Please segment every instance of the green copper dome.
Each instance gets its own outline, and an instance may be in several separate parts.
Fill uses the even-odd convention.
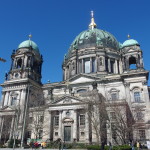
[[[18,49],[23,48],[27,48],[32,47],[35,51],[39,52],[39,49],[36,43],[30,40],[25,40],[27,41],[23,41],[23,42],[19,44]]]
[[[119,48],[119,44],[115,37],[113,35],[106,31],[95,28],[91,29],[89,29],[80,33],[75,39],[71,45],[69,49],[69,50],[78,49],[87,48],[95,46],[95,47],[98,46],[107,47],[112,48],[118,50]]]
[[[125,47],[135,45],[139,45],[139,44],[136,40],[132,39],[128,39],[130,40],[126,40],[122,45],[122,47]]]

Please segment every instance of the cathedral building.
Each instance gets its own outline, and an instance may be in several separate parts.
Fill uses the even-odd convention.
[[[140,47],[140,44],[135,40],[130,38],[123,43],[119,43],[111,33],[97,28],[92,11],[91,16],[91,22],[88,29],[80,33],[74,40],[64,58],[62,67],[63,73],[63,81],[61,82],[42,84],[41,81],[42,76],[41,73],[43,58],[37,45],[37,44],[30,39],[22,42],[17,49],[12,52],[11,58],[12,62],[9,72],[5,76],[5,80],[2,85],[2,104],[0,108],[0,138],[1,142],[6,142],[11,139],[16,138],[21,140],[21,146],[29,139],[40,139],[44,141],[49,140],[55,141],[59,138],[66,142],[74,142],[74,141],[83,143],[100,142],[105,138],[105,142],[111,142],[115,144],[128,142],[130,140],[139,140],[144,141],[150,139],[150,99],[149,97],[150,89],[147,84],[148,82],[149,71],[144,68],[143,57],[143,52]],[[105,116],[104,123],[103,124],[101,119]]]

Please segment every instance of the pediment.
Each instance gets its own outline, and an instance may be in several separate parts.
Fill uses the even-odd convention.
[[[82,101],[82,100],[75,98],[77,97],[69,96],[65,96],[63,97],[62,97],[58,99],[54,102],[51,104],[57,104],[59,105],[62,104],[60,105],[65,104],[72,104],[81,103]]]
[[[83,74],[79,74],[81,75],[78,75],[74,77],[69,80],[70,84],[84,83],[89,82],[93,82],[96,80],[94,79],[99,79],[99,78],[88,75]]]
[[[4,107],[0,109],[0,116],[11,115],[15,115],[15,110],[17,110],[13,107],[9,106],[4,106]]]

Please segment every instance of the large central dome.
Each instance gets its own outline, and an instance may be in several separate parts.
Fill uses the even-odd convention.
[[[115,50],[119,50],[119,43],[114,36],[110,33],[106,31],[99,29],[97,29],[97,26],[94,20],[93,13],[92,11],[91,23],[89,25],[89,29],[82,32],[78,35],[72,43],[69,49],[69,51],[67,55],[67,57],[69,57],[72,51],[78,49],[78,50],[83,49],[95,47],[101,48],[99,47],[106,48],[110,48]]]
[[[94,47],[100,47],[98,46],[112,48],[118,50],[119,48],[119,44],[115,37],[113,35],[106,31],[95,28],[91,29],[89,29],[80,33],[75,39],[71,45],[69,49],[69,50],[78,49]]]

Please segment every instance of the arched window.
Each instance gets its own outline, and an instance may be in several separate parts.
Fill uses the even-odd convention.
[[[109,91],[110,95],[110,100],[115,101],[119,99],[119,92],[120,90],[113,88]]]
[[[135,91],[134,94],[134,101],[136,102],[140,102],[141,100],[140,92],[139,91]]]
[[[76,93],[83,93],[88,91],[85,89],[80,89],[76,91],[78,92]]]
[[[16,96],[12,96],[11,105],[17,105],[17,97]]]
[[[90,58],[86,58],[85,60],[84,58],[84,73],[90,73],[91,69],[90,64]]]
[[[103,59],[104,58],[100,57],[100,66],[104,65],[103,64]]]
[[[111,97],[112,101],[118,100],[117,99],[117,94],[118,93],[115,92],[111,93]]]
[[[20,58],[17,62],[17,68],[21,68],[22,64],[22,59]]]
[[[130,69],[136,69],[137,68],[136,65],[136,58],[132,56],[129,58],[129,61]]]

